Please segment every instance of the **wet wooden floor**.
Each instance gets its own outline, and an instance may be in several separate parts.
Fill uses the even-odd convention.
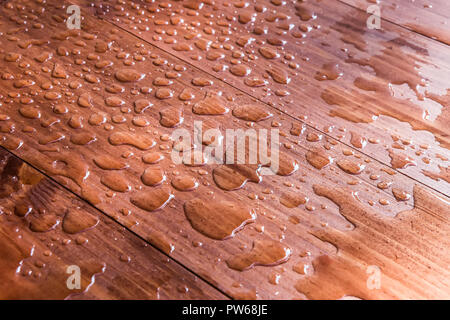
[[[0,240],[0,299],[15,299],[450,299],[450,150],[450,25],[450,5],[444,0],[404,0],[254,1],[157,1],[19,0],[2,2],[0,12]],[[231,128],[240,135],[256,132],[260,148],[264,144],[263,133],[278,139],[279,161],[233,164],[214,163],[200,151],[215,149],[215,160],[230,140],[226,133]],[[81,7],[81,29],[68,29],[69,5]],[[365,11],[370,5],[380,9],[379,29],[367,27],[378,19]],[[251,136],[243,152],[251,159]],[[191,141],[176,139],[185,134]],[[79,287],[74,279],[78,269]]]

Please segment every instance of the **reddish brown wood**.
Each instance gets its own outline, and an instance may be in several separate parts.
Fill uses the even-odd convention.
[[[2,30],[9,30],[1,40],[5,52],[0,55],[4,69],[0,92],[3,96],[2,145],[51,176],[116,220],[233,298],[338,298],[346,294],[364,298],[445,298],[449,295],[447,281],[448,244],[438,234],[446,231],[449,218],[441,213],[448,211],[448,197],[434,195],[428,188],[311,127],[303,128],[303,123],[262,103],[230,85],[104,21],[92,17],[92,10],[83,10],[83,30],[70,32],[65,29],[64,10],[59,3],[48,1],[44,12],[40,13],[39,4],[24,1],[25,9],[15,4],[4,7]],[[172,163],[169,155],[174,143],[168,139],[174,129],[166,127],[180,122],[180,110],[185,121],[179,127],[193,131],[194,120],[202,120],[207,128],[232,129],[280,129],[282,173],[291,175],[265,175],[258,184],[251,166],[229,171],[214,165],[195,167]],[[387,279],[381,291],[368,291],[364,276],[369,265],[378,265]],[[193,177],[199,184],[194,191],[179,191],[175,182],[181,176]],[[330,292],[325,286],[313,287],[327,280],[323,267],[338,276]],[[27,25],[42,23],[25,31],[21,12],[30,13],[32,8],[37,16],[26,16]],[[223,190],[217,186],[228,187],[247,179],[245,186],[232,191]],[[198,115],[203,109],[223,113],[229,109],[225,114],[212,116]],[[392,154],[395,164],[407,161],[397,154],[405,152],[396,150]],[[150,164],[156,157],[151,152],[158,152],[166,157],[157,164]],[[212,93],[222,91],[223,96],[211,106]],[[303,265],[315,267],[316,273],[305,273]],[[53,55],[48,61],[39,62],[46,51]],[[246,116],[241,107],[251,104],[250,115]],[[442,179],[436,186],[443,193],[447,193]],[[105,123],[95,123],[100,112],[105,116]],[[163,209],[148,211],[170,200]],[[364,253],[357,252],[359,243],[364,244]],[[124,92],[110,92],[119,85]],[[35,112],[39,110],[40,118],[32,119]],[[21,55],[16,62],[11,52]],[[379,138],[380,132],[375,129],[373,137]],[[49,40],[41,44],[32,39]],[[202,217],[206,218],[204,223],[195,223]],[[213,178],[216,169],[222,172]],[[123,69],[136,71],[127,74]]]
[[[1,271],[0,298],[5,299],[206,299],[225,299],[226,297],[175,262],[153,248],[133,234],[96,210],[5,150],[0,149],[0,205]],[[67,273],[68,268],[75,265],[79,267],[81,272],[81,288],[67,288],[67,280],[73,273]]]
[[[367,139],[380,142],[369,144],[361,151],[386,165],[390,165],[389,148],[401,147],[418,164],[401,171],[414,179],[445,193],[449,191],[449,182],[429,177],[425,171],[438,172],[448,167],[449,150],[448,119],[448,73],[450,69],[447,58],[450,49],[446,46],[383,20],[382,30],[368,30],[366,23],[369,14],[336,1],[300,2],[296,3],[276,1],[262,3],[255,1],[230,3],[225,1],[205,2],[175,2],[167,6],[162,2],[147,3],[140,1],[125,4],[106,1],[93,4],[98,15],[119,26],[245,92],[299,119],[354,148],[359,146],[351,143],[351,132],[356,132]],[[268,71],[281,70],[291,79],[288,85],[272,78]],[[235,63],[247,66],[249,76],[237,76],[231,72]],[[266,85],[254,87],[245,84],[253,78],[266,81]],[[408,7],[400,12],[423,12]],[[327,73],[330,80],[316,80]]]
[[[384,19],[407,28],[412,31],[441,42],[450,45],[450,29],[448,23],[450,16],[450,12],[447,0],[435,0],[431,1],[427,0],[403,0],[397,1],[389,0],[383,1],[378,4],[381,10],[381,17]],[[378,3],[374,0],[340,0],[340,1],[366,11],[369,6]]]

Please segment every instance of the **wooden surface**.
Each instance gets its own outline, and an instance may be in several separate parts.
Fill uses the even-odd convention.
[[[1,145],[54,179],[53,185],[60,191],[54,211],[80,196],[83,209],[110,222],[85,232],[92,251],[78,245],[79,253],[66,257],[63,249],[48,249],[67,263],[84,256],[108,266],[81,298],[127,298],[282,299],[313,298],[337,299],[348,296],[366,299],[449,298],[449,200],[447,104],[441,94],[448,88],[448,46],[384,21],[382,31],[363,30],[367,13],[336,1],[299,3],[296,9],[292,3],[264,2],[265,10],[245,3],[154,2],[140,2],[76,1],[82,8],[82,31],[66,29],[66,8],[57,1],[7,1],[1,11]],[[201,121],[207,129],[280,129],[280,170],[257,183],[255,167],[231,168],[213,164],[198,166],[171,163],[173,125],[193,131],[194,121]],[[33,293],[36,285],[23,280],[34,298],[66,297],[64,283],[56,283],[46,296]],[[367,270],[374,266],[381,270],[381,288],[369,289]],[[211,116],[198,113],[214,99],[224,114]],[[328,65],[337,63],[344,73],[335,80],[316,81],[323,73],[332,79],[336,72]],[[376,91],[361,90],[354,85],[372,76],[370,85],[379,84]],[[1,224],[6,236],[15,228],[8,223],[25,223],[14,215],[3,214],[16,220]],[[192,191],[180,191],[180,183],[194,179],[199,184]],[[9,197],[3,208],[12,212],[22,204]],[[247,86],[253,76],[268,82],[264,87]],[[30,242],[47,241],[23,227]],[[267,34],[254,34],[254,26],[268,26]],[[153,165],[149,160],[159,152],[165,159]],[[428,87],[414,87],[422,77],[428,79]],[[239,116],[238,108],[248,107],[249,117]],[[395,96],[385,91],[390,82],[395,86]],[[21,298],[22,282],[12,278]],[[317,13],[317,18],[307,22],[309,9]],[[10,272],[23,257],[13,263],[5,259]],[[272,117],[253,122],[255,114]],[[431,110],[429,120],[422,118],[424,110]],[[45,215],[32,217],[45,225]],[[131,257],[129,263],[119,261],[122,255]],[[415,64],[420,65],[421,77],[416,76]],[[285,72],[292,80],[283,85]],[[255,39],[243,48],[246,37]],[[386,72],[386,63],[397,68]],[[121,233],[119,245],[113,232]],[[69,237],[57,228],[58,236]],[[225,71],[215,72],[221,63]],[[97,248],[113,247],[111,252]],[[131,269],[124,273],[122,264]]]
[[[1,299],[193,299],[222,299],[226,297],[175,262],[132,233],[99,212],[39,172],[5,150],[0,150],[1,172],[1,227],[0,231],[2,245],[1,254],[2,281]],[[81,271],[81,289],[68,289],[66,284],[69,276],[67,268],[74,265],[79,266]],[[25,217],[17,214],[21,212],[28,212]],[[19,211],[23,207],[28,209]]]
[[[381,17],[391,22],[407,28],[412,31],[449,45],[450,43],[450,28],[449,24],[450,12],[448,2],[444,0],[403,0],[399,1],[389,0],[379,1],[381,12]],[[376,1],[368,0],[339,0],[345,3],[366,11],[369,6],[374,4]]]
[[[351,142],[351,131],[356,132],[367,140],[379,141],[375,144],[369,143],[364,149],[364,153],[385,164],[390,166],[389,147],[401,145],[402,141],[413,146],[398,146],[406,149],[406,153],[415,160],[416,165],[400,170],[409,176],[447,194],[450,185],[440,183],[425,175],[423,171],[439,171],[439,166],[449,167],[436,154],[449,158],[448,113],[448,73],[450,69],[447,46],[427,39],[384,20],[382,30],[370,30],[366,28],[367,13],[350,7],[337,1],[309,1],[305,3],[278,5],[267,2],[260,3],[262,13],[254,10],[255,4],[248,1],[245,8],[222,1],[215,1],[213,5],[203,5],[195,15],[181,2],[172,3],[170,7],[160,6],[156,3],[128,3],[118,5],[96,2],[98,14],[157,46],[245,92],[308,124],[354,148]],[[273,80],[266,70],[285,70],[290,79],[288,86]],[[248,77],[235,76],[229,71],[236,62],[242,62],[251,72]],[[327,65],[339,65],[330,75],[331,79],[342,73],[336,80],[318,81],[316,76],[327,69]],[[266,86],[254,87],[245,84],[245,79],[254,77],[268,82]],[[277,52],[279,58],[267,59],[260,52],[261,48]],[[183,21],[176,24],[170,21],[171,12],[178,12]],[[254,21],[245,23],[239,22],[239,16],[252,15]],[[210,44],[207,49],[195,44],[202,41]],[[415,155],[420,146],[424,146],[428,149]],[[224,67],[224,71],[214,72],[215,67]],[[242,37],[251,39],[243,46]],[[295,12],[310,12],[301,19],[301,14]],[[210,58],[222,55],[222,59],[214,60]]]

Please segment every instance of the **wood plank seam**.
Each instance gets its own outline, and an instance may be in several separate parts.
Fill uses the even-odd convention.
[[[229,299],[233,300],[233,298],[225,292],[200,275],[196,273],[180,262],[159,248],[154,245],[145,238],[135,232],[125,225],[122,224],[117,220],[105,213],[101,210],[95,206],[91,204],[74,192],[50,176],[45,172],[36,167],[32,164],[23,159],[18,155],[2,146],[0,146],[0,149],[10,154],[19,159],[29,166],[43,175],[57,185],[66,191],[70,193],[86,205],[90,207],[101,214],[106,218],[115,224],[127,230],[132,234],[140,239],[177,264],[200,279],[204,282],[218,291]]]
[[[410,32],[412,32],[423,37],[428,39],[432,41],[434,41],[447,47],[450,47],[447,43],[444,42],[426,35],[426,34],[418,32],[418,30],[415,30],[406,26],[397,23],[391,19],[386,18],[382,15],[380,16],[381,20],[388,22],[394,25]],[[360,8],[352,5],[341,0],[335,0],[345,5],[363,12],[367,12]]]
[[[349,72],[350,76],[355,76],[351,83],[346,78],[342,84],[345,86],[345,90],[339,90],[333,86],[331,91],[326,90],[322,91],[322,95],[327,94],[327,96],[322,102],[320,95],[315,95],[316,92],[313,86],[317,83],[313,81],[312,85],[310,87],[309,82],[303,81],[305,76],[308,80],[312,80],[310,75],[312,75],[317,71],[321,70],[320,64],[324,62],[320,56],[317,65],[306,63],[305,62],[303,68],[298,68],[298,65],[295,69],[300,69],[300,74],[303,76],[297,78],[299,81],[298,85],[294,84],[291,86],[294,91],[289,91],[282,89],[279,90],[287,95],[280,94],[281,97],[276,97],[278,94],[264,85],[260,91],[263,100],[266,101],[266,98],[271,101],[268,103],[274,103],[295,115],[297,111],[302,113],[299,118],[306,121],[305,117],[310,117],[309,123],[322,125],[322,119],[330,121],[331,119],[326,116],[322,117],[320,113],[324,115],[327,114],[333,118],[335,117],[339,117],[346,120],[345,125],[350,127],[350,132],[354,131],[358,132],[363,131],[372,131],[372,134],[381,134],[386,144],[389,144],[391,140],[397,141],[400,137],[393,138],[397,135],[397,129],[393,130],[398,126],[399,130],[405,133],[404,141],[408,140],[413,141],[427,145],[429,143],[424,141],[419,136],[419,130],[425,130],[434,133],[434,137],[436,138],[436,142],[430,142],[434,145],[431,149],[427,148],[427,150],[434,150],[437,155],[442,153],[447,154],[447,150],[444,150],[445,147],[447,134],[445,128],[445,124],[440,124],[445,115],[445,108],[442,103],[444,113],[436,118],[436,121],[422,121],[422,115],[420,109],[425,107],[410,103],[406,100],[397,98],[392,98],[392,101],[386,100],[393,103],[398,108],[402,108],[402,104],[406,103],[405,108],[406,112],[401,112],[397,115],[393,112],[390,111],[389,104],[382,102],[385,100],[379,98],[385,94],[376,90],[376,94],[369,93],[368,90],[359,88],[360,84],[356,87],[362,90],[354,90],[353,85],[354,85],[353,80],[358,80],[358,70],[356,75],[350,71],[355,63],[347,61],[350,57],[349,54],[353,55],[354,53],[347,52],[347,47],[344,47],[348,57],[347,58],[341,57],[337,57],[338,61],[343,62],[347,65],[347,62],[351,65]],[[133,5],[119,6],[122,10],[128,10],[126,15],[131,15],[127,18],[121,16],[120,12],[111,11],[107,8],[103,13],[100,4],[96,10],[94,11],[100,15],[105,15],[106,19],[111,20],[129,30],[140,38],[142,37],[159,48],[162,46],[168,51],[174,53],[172,54],[183,60],[188,58],[189,56],[181,52],[181,50],[194,50],[195,56],[190,56],[192,60],[192,63],[197,65],[203,69],[202,64],[197,63],[197,60],[202,58],[203,55],[207,55],[208,47],[207,49],[197,48],[196,44],[192,42],[192,46],[188,46],[184,49],[179,48],[175,49],[175,45],[171,45],[172,41],[179,42],[184,40],[177,33],[172,35],[170,31],[172,27],[163,26],[164,21],[170,25],[173,22],[166,21],[165,14],[169,13],[172,9],[161,9],[161,13],[151,14],[156,19],[154,22],[150,21],[146,21],[146,19],[141,20],[140,16],[141,14]],[[373,32],[368,32],[367,35],[371,34],[370,37],[370,42],[376,44],[370,49],[381,50],[389,50],[388,47],[393,44],[396,49],[395,52],[403,52],[403,47],[405,46],[422,53],[427,52],[429,44],[434,47],[434,51],[438,50],[440,46],[433,42],[427,42],[423,40],[429,40],[414,33],[405,31],[395,25],[387,22],[385,30],[388,33],[393,32],[396,37],[401,37],[395,40],[389,40],[389,37],[382,36],[385,32],[379,32],[376,30]],[[417,167],[407,169],[408,175],[412,175],[418,180],[423,181],[427,185],[442,190],[441,185],[444,189],[446,188],[445,181],[439,186],[438,179],[433,178],[428,174],[424,173],[424,170],[428,170],[425,164],[430,164],[424,160],[423,162],[417,163]],[[345,26],[351,28],[356,28],[356,35],[365,35],[366,25],[366,13],[362,11],[353,9],[352,7],[344,6],[337,2],[340,12],[344,15],[346,11],[351,11],[350,14],[357,15],[359,16],[355,21],[349,19],[351,25]],[[279,60],[261,60],[261,68],[252,60],[259,59],[259,55],[250,54],[249,56],[245,56],[243,60],[249,60],[244,64],[248,66],[252,65],[253,69],[252,73],[259,72],[262,77],[268,79],[271,77],[265,72],[264,68],[272,68],[271,64],[274,63],[274,65],[278,64]],[[342,32],[338,30],[340,24],[345,24],[345,22],[335,20],[336,14],[329,16],[325,15],[323,10],[328,10],[328,5],[322,4],[323,5],[313,6],[315,9],[307,8],[307,5],[304,10],[312,10],[318,12],[323,12],[317,18],[323,17],[322,21],[318,22],[328,26],[329,19],[333,24],[329,26],[330,30],[340,33]],[[233,16],[237,15],[240,9],[235,9],[238,7],[231,9],[234,6],[229,6],[230,10],[223,10],[230,15],[225,18],[231,22],[228,23],[222,22],[224,27],[228,24],[248,37],[252,32],[251,27],[249,29],[243,24],[233,20]],[[378,159],[383,163],[389,163],[388,156],[386,152],[387,150],[381,147],[381,143],[377,148],[376,141],[370,148],[364,149],[374,157]],[[312,51],[319,49],[320,54],[325,54],[326,58],[325,61],[332,61],[336,58],[334,53],[330,53],[322,49],[323,43],[313,41],[311,46],[306,50],[310,55]],[[289,54],[289,59],[284,59],[283,63],[286,63],[292,59],[294,59],[287,50],[293,51],[300,50],[300,56],[296,57],[295,60],[301,63],[302,57],[302,51],[301,47],[296,45],[296,41],[294,39],[294,46],[290,46],[289,48],[282,48],[281,50]],[[215,42],[211,52],[218,54],[219,50],[217,46],[221,46],[218,43],[222,42],[217,35],[206,35],[203,41],[211,41]],[[329,132],[335,138],[340,141],[346,135],[338,133],[330,127],[334,127],[334,119],[331,123],[327,122],[324,130]],[[282,37],[282,40],[278,40],[278,44],[285,43],[287,47],[290,42],[290,36],[292,36],[296,39],[299,39],[300,35],[297,30],[292,33],[283,32],[287,35]],[[420,48],[411,44],[415,42],[415,40],[408,44],[408,41],[404,42],[401,38],[409,35],[416,40],[421,40],[422,44],[420,45],[421,49],[417,49]],[[225,73],[220,73],[222,75],[228,79],[224,81],[228,83],[230,82],[239,87],[241,83],[241,78],[237,77],[229,77],[223,74]],[[295,99],[305,99],[307,103],[300,103],[299,109],[298,107],[292,105],[293,99],[283,98],[289,96],[289,94],[293,95]],[[249,44],[242,44],[243,47],[246,47],[246,51],[250,50],[258,50],[258,46],[252,42]],[[257,42],[266,41],[265,36],[259,33],[261,31],[255,29],[257,36],[256,35]],[[151,28],[147,30],[151,30],[153,24],[162,26],[157,28],[158,29],[152,37],[152,32],[142,32],[147,28]],[[155,11],[154,5],[136,4],[136,6],[142,6],[152,12],[160,12],[157,10]],[[228,48],[232,48],[237,37],[233,36],[227,40],[226,39]],[[407,71],[400,77],[405,77],[404,80],[415,75],[415,71]],[[408,56],[404,56],[403,60],[398,58],[396,62],[401,66],[405,67],[404,61],[409,61]],[[370,122],[375,121],[373,117],[380,117],[379,125],[375,124],[375,126],[365,126]],[[225,66],[222,62],[222,64],[212,65],[216,62],[210,61],[205,61],[208,66],[214,69],[214,67]],[[299,87],[304,85],[309,86],[309,90],[314,94],[309,96],[308,92],[302,92],[301,87]],[[214,14],[206,4],[201,10],[206,10],[203,14]],[[379,62],[380,55],[373,56],[369,55],[366,59],[373,59]],[[383,122],[387,119],[382,116],[387,116],[388,119],[401,121],[401,123],[396,122],[392,123],[390,120],[387,124]],[[385,54],[388,57],[392,55],[392,52],[383,53],[381,60],[386,59]],[[411,129],[403,127],[403,121],[409,123],[412,127]],[[315,99],[319,99],[318,103],[317,112],[314,107],[310,109],[309,106],[315,106]],[[179,4],[173,3],[174,7],[177,7],[177,10],[185,10],[182,5],[178,8]],[[439,76],[432,81],[436,80],[439,85],[443,84],[442,81],[438,80],[443,78]],[[168,31],[163,42],[163,38],[158,34],[163,32]],[[386,70],[380,73],[385,72],[389,66],[384,65],[380,67],[376,67],[376,70],[380,68]],[[371,78],[371,74],[364,71],[363,74],[363,78],[367,77]],[[248,89],[246,86],[241,88],[246,91],[250,90],[254,93],[255,89]],[[187,18],[190,23],[196,23],[195,19]],[[257,19],[258,23],[263,22],[264,16]],[[381,75],[378,80],[386,81],[385,77]],[[269,22],[273,17],[269,15],[265,17]],[[297,72],[292,71],[291,76],[298,76]],[[233,60],[225,63],[236,64],[236,60]],[[436,164],[431,164],[435,167],[433,171],[439,170],[438,169]],[[275,29],[272,33],[278,34],[279,30]],[[359,50],[357,45],[356,49],[366,53],[366,49]],[[323,37],[330,32],[322,32]],[[357,99],[359,94],[362,94],[362,99]],[[314,39],[314,35],[308,36],[310,39]],[[108,15],[104,12],[111,12],[112,15]],[[335,36],[339,37],[339,34],[333,34],[333,38]],[[306,32],[302,35],[306,37],[308,32]],[[308,41],[302,41],[306,46]],[[267,96],[265,92],[266,89],[269,90]],[[314,56],[312,57],[303,57],[306,58],[318,58]],[[224,70],[220,71],[214,71],[218,74]],[[396,82],[395,78],[390,80],[390,81]],[[283,15],[289,14],[288,12],[284,12]],[[441,57],[441,62],[446,60]],[[271,83],[277,86],[277,84],[272,81]],[[345,41],[341,38],[342,42],[347,43]],[[310,73],[305,74],[305,70]],[[323,90],[323,86],[318,86]],[[373,118],[369,121],[369,116]],[[438,141],[440,145],[435,145]],[[446,189],[443,193],[448,193]],[[275,8],[278,4],[271,7]],[[422,59],[417,58],[419,62]],[[357,65],[362,62],[356,62]],[[284,67],[279,65],[277,66],[282,68]],[[94,7],[93,3],[89,4]],[[241,44],[237,43],[240,48]],[[336,17],[340,17],[339,13]],[[393,143],[393,147],[397,147]],[[243,12],[244,16],[247,13]],[[410,137],[415,136],[415,139]],[[280,35],[284,33],[281,31]],[[364,93],[360,91],[365,90]],[[324,27],[319,29],[325,29]],[[380,39],[377,39],[379,35]],[[230,57],[230,54],[226,55]],[[206,60],[209,60],[206,56]],[[341,77],[345,79],[345,76]],[[347,86],[351,84],[351,87]],[[429,102],[433,104],[433,101]],[[424,110],[428,112],[428,109]],[[384,130],[381,133],[380,130]],[[347,142],[347,136],[345,140]],[[314,26],[314,28],[319,26]],[[351,110],[354,112],[349,112]]]
[[[263,101],[259,98],[239,88],[228,82],[224,81],[213,74],[205,71],[193,64],[187,59],[182,59],[179,57],[161,47],[142,38],[138,36],[117,24],[106,19],[101,19],[104,21],[114,26],[149,45],[159,49],[173,58],[182,60],[185,63],[196,69],[200,72],[206,74],[220,82],[222,82],[226,84],[234,89],[239,91],[245,95],[250,97],[256,100],[270,108],[280,112],[295,121],[297,121],[303,124],[310,129],[318,131],[325,136],[330,139],[336,140],[336,139],[326,132],[320,129],[314,127],[310,125],[306,122],[298,118],[297,118],[283,110],[275,107]],[[351,149],[371,159],[384,166],[387,166],[404,176],[439,193],[445,196],[449,196],[441,191],[420,181],[397,169],[392,167],[389,163],[384,163],[378,159],[372,156],[367,154],[362,150],[358,149],[350,144],[338,140],[342,144]]]
[[[180,61],[179,57],[178,59],[177,57],[176,60]],[[303,148],[301,149],[306,149],[302,146],[304,145],[300,146]],[[152,46],[155,48],[158,48],[154,46]],[[360,153],[358,150],[358,155]],[[384,193],[387,191],[383,191]],[[294,121],[296,122],[299,120]],[[130,40],[132,40],[131,38]],[[221,83],[223,83],[222,81]],[[248,96],[247,94],[246,96]],[[316,130],[315,128],[314,130]]]
[[[238,88],[233,85],[226,82],[216,77],[212,74],[208,73],[186,61],[159,47],[156,45],[141,38],[128,30],[109,21],[102,18],[101,20],[114,26],[120,29],[132,37],[137,38],[141,40],[149,45],[162,51],[169,55],[176,60],[180,60],[184,61],[193,68],[198,70],[200,72],[205,73],[209,76],[216,78],[220,82],[222,82],[235,89],[241,92],[245,95],[251,97],[276,110],[279,111],[295,121],[303,123],[312,130],[316,130],[322,133],[323,132],[317,129],[298,119],[293,117],[289,114],[278,109],[266,103]],[[358,153],[364,154],[365,156],[374,160],[383,166],[389,166],[354,147],[343,142],[339,141],[342,144],[354,150]],[[425,184],[413,178],[402,172],[395,170],[396,172],[400,173],[404,176],[420,184],[425,185]],[[436,191],[442,195],[447,196],[446,194],[442,192],[431,187],[427,186],[429,188]],[[380,190],[385,194],[391,197],[390,193],[385,190]],[[323,134],[331,139],[336,140],[334,137],[332,137],[325,133]],[[364,182],[364,180],[357,176],[356,178]],[[427,211],[427,208],[421,208],[423,209]],[[307,147],[303,149],[308,150]]]

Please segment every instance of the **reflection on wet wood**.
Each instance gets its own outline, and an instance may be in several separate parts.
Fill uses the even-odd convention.
[[[362,53],[341,50],[342,42],[322,43],[324,38],[313,32],[335,33],[357,30],[326,15],[321,3],[295,7],[297,25],[291,25],[281,2],[247,6],[239,3],[220,6],[220,19],[209,23],[212,4],[173,2],[170,7],[161,1],[152,4],[97,2],[93,7],[83,0],[83,30],[66,30],[64,9],[58,1],[47,1],[45,6],[26,0],[9,2],[2,7],[3,25],[0,91],[2,100],[0,144],[35,166],[170,257],[212,285],[203,289],[204,282],[197,280],[198,290],[187,284],[160,298],[199,297],[222,297],[212,286],[234,298],[264,298],[277,299],[358,296],[362,298],[445,298],[450,293],[441,278],[449,249],[435,235],[445,231],[449,218],[440,214],[446,209],[448,186],[445,174],[448,165],[446,153],[428,134],[420,135],[403,125],[397,132],[387,132],[368,112],[401,114],[379,103],[388,83],[402,84],[420,96],[423,82],[414,67],[418,60],[398,51],[406,46],[424,59],[428,58],[419,45],[400,41],[395,26],[389,35],[370,33],[363,35],[375,40],[375,49],[353,34],[351,45]],[[280,130],[280,165],[272,172],[267,163],[217,165],[202,155],[198,148],[223,144],[226,129]],[[99,230],[94,217],[72,212],[62,222],[56,214],[29,222],[34,232],[64,229],[69,234]],[[388,278],[386,289],[366,293],[366,269],[375,263]],[[204,136],[203,145],[193,145],[193,141],[173,141],[171,135],[177,129],[185,129],[192,135]],[[13,216],[33,217],[27,202],[16,202]],[[346,114],[368,123],[359,126],[339,118],[342,107],[354,108]],[[410,69],[399,75],[384,69],[384,60]],[[331,273],[339,273],[330,293],[319,284]],[[359,11],[336,5],[336,18]],[[173,164],[172,150],[188,150],[179,163]],[[95,285],[83,297],[106,297]],[[437,124],[430,130],[443,141],[446,131]],[[355,77],[369,66],[375,78]],[[435,196],[423,183],[441,191],[440,202],[433,200]],[[253,30],[246,29],[258,17],[266,22]],[[361,242],[368,253],[360,255],[352,251]],[[123,287],[116,293],[118,298],[134,295]],[[412,242],[410,248],[396,237],[400,233]],[[145,277],[139,266],[131,268],[136,277]],[[277,31],[266,34],[263,25],[273,25]],[[301,110],[287,100],[292,99],[308,107]],[[176,55],[172,55],[143,41],[139,36]],[[169,19],[166,10],[182,9]],[[445,66],[439,58],[435,60],[440,73]],[[220,134],[207,136],[207,129],[216,129]],[[420,126],[426,123],[406,112]],[[357,13],[349,23],[360,23]],[[404,277],[406,268],[412,268],[410,277]],[[309,117],[292,118],[305,111]],[[399,174],[400,169],[418,180]],[[96,273],[102,265],[86,270]],[[136,33],[136,37],[112,24]],[[108,262],[107,267],[96,283],[108,272]],[[354,271],[340,273],[344,267]],[[319,20],[323,28],[314,27]],[[391,125],[397,120],[386,118]],[[347,277],[353,286],[346,286]]]
[[[1,254],[0,299],[196,299],[225,299],[223,295],[125,229],[70,193],[19,159],[2,149],[0,153],[0,177],[1,181],[0,200],[0,230]],[[76,267],[80,272],[79,288],[76,279],[70,277],[76,275]]]
[[[412,31],[441,42],[450,46],[450,30],[448,24],[450,17],[450,13],[447,0],[418,0],[414,1],[406,0],[386,0],[379,4],[381,11],[381,17],[389,21],[407,28]],[[340,0],[340,1],[366,11],[369,6],[376,4],[376,1],[366,0]]]
[[[368,13],[336,1],[320,2],[273,2],[261,3],[256,1],[231,3],[220,1],[193,6],[178,2],[165,6],[163,2],[147,3],[140,1],[133,4],[103,5],[98,2],[93,6],[98,15],[218,78],[302,121],[384,163],[390,165],[387,144],[404,149],[417,160],[417,165],[400,171],[444,193],[449,189],[448,183],[431,179],[424,174],[424,170],[438,171],[438,165],[447,167],[449,163],[442,162],[440,154],[449,159],[448,110],[448,73],[449,69],[448,47],[383,20],[382,30],[368,30],[367,25]],[[406,9],[397,8],[396,12],[420,12],[437,9],[412,10],[422,4],[407,5],[405,0],[399,6],[406,5]],[[363,146],[353,143],[351,137],[355,132],[370,142]],[[248,69],[244,75],[234,72],[238,67]],[[140,14],[145,11],[153,19],[146,19]],[[390,6],[384,2],[380,5],[387,10]]]

